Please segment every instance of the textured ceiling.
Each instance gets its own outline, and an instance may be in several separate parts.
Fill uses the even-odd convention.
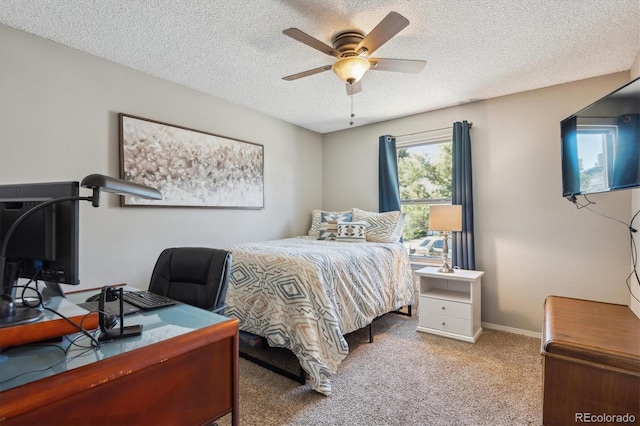
[[[426,68],[418,75],[369,71],[362,80],[363,91],[354,97],[357,126],[473,101],[628,70],[640,50],[640,0],[634,0],[365,0],[176,0],[0,0],[0,22],[149,74],[321,133],[349,128],[350,101],[343,83],[330,71],[289,82],[280,79],[284,76],[333,63],[333,59],[282,34],[283,29],[295,27],[328,44],[337,32],[353,28],[369,31],[392,10],[408,18],[411,24],[374,53],[375,57],[427,60]]]

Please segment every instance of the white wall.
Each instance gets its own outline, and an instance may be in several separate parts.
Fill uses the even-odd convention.
[[[97,58],[29,34],[0,25],[0,183],[11,183],[80,180],[92,172],[118,177],[119,167],[117,113],[122,112],[265,145],[265,210],[238,210],[182,208],[120,208],[116,196],[104,195],[102,207],[95,209],[88,203],[81,203],[80,274],[82,287],[93,287],[121,282],[146,286],[156,259],[162,249],[171,246],[200,246],[225,247],[233,243],[271,239],[306,233],[310,221],[308,212],[321,205],[321,136],[310,131]]]
[[[624,226],[583,209],[579,210],[561,196],[560,143],[560,121],[568,116],[629,81],[629,72],[615,74],[463,105],[324,135],[323,140],[323,208],[330,210],[343,210],[354,206],[375,211],[378,207],[377,178],[378,135],[387,134],[399,135],[450,126],[455,121],[467,120],[474,123],[471,131],[473,166],[477,268],[486,272],[482,282],[482,322],[540,332],[544,299],[550,294],[627,304],[629,299],[625,278],[630,271],[628,233]],[[590,196],[597,203],[594,208],[602,213],[629,222],[631,207],[631,190]]]

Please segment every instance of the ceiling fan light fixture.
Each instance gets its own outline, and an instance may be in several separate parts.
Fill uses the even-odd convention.
[[[367,59],[357,56],[351,56],[340,59],[333,64],[332,69],[339,78],[346,83],[351,84],[358,82],[370,68],[370,64]]]

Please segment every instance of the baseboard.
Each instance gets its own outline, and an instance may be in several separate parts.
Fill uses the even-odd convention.
[[[541,337],[541,332],[536,332],[510,327],[494,324],[490,323],[482,322],[482,327],[484,328],[507,332],[515,334],[523,335],[540,339]]]

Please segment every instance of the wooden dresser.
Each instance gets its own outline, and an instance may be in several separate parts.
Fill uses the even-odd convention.
[[[640,424],[640,321],[627,306],[554,296],[549,296],[545,302],[541,349],[543,365],[543,424],[548,426],[590,423],[607,424]]]

